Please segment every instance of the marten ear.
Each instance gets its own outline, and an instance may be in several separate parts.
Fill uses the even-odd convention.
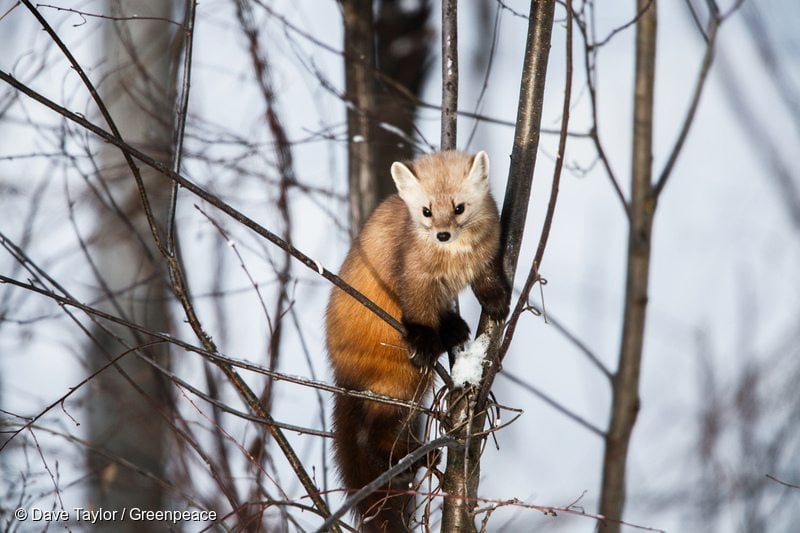
[[[421,187],[419,181],[408,166],[400,162],[394,162],[391,166],[391,174],[397,188],[399,195],[408,203],[412,198],[421,194]]]
[[[474,200],[482,198],[489,192],[489,155],[482,150],[472,157],[472,165],[470,168],[461,190]]]
[[[488,190],[489,186],[488,176],[489,178],[489,159],[488,154],[484,151],[479,151],[473,158],[471,167],[466,180],[475,193],[485,194]]]

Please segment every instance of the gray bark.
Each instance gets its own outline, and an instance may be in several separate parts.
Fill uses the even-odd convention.
[[[99,508],[118,510],[134,506],[150,510],[167,509],[166,495],[157,480],[165,477],[167,432],[166,421],[171,414],[169,384],[133,352],[95,379],[88,399],[89,441],[107,455],[88,451],[88,463],[92,479],[89,504]],[[101,302],[98,306],[155,331],[169,332],[171,328],[167,305],[168,281],[141,205],[140,195],[129,167],[116,147],[106,145],[101,152],[101,186],[106,192],[97,203],[98,225],[89,253],[95,265]],[[103,38],[106,55],[100,93],[123,139],[168,165],[172,143],[174,90],[173,53],[175,25],[155,20],[106,21]],[[109,326],[106,330],[95,327],[88,357],[92,369],[101,366],[130,347],[143,345],[146,340],[124,329]],[[170,207],[170,186],[152,168],[141,168],[142,179],[156,219],[164,232]],[[111,15],[172,18],[175,3],[162,0],[126,0],[111,3]],[[169,352],[164,345],[143,347],[138,353],[166,365]],[[104,524],[115,531],[142,531],[148,523],[117,523]],[[107,457],[117,457],[136,466],[131,469]]]

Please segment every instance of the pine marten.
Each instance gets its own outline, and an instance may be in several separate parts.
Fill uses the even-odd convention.
[[[369,391],[418,403],[432,386],[430,366],[444,352],[469,339],[469,327],[450,307],[458,292],[470,284],[482,308],[495,320],[503,320],[509,311],[510,288],[502,271],[500,256],[500,228],[497,207],[489,192],[489,158],[483,150],[473,156],[456,150],[429,154],[409,163],[394,162],[390,171],[399,193],[386,199],[377,207],[354,242],[341,268],[339,276],[403,324],[405,337],[340,289],[333,288],[326,314],[327,347],[336,384],[350,390]],[[333,420],[335,456],[345,488],[352,491],[364,486],[420,445],[420,419],[410,409],[336,394]],[[407,531],[413,497],[403,494],[387,497],[391,491],[405,491],[415,472],[407,473],[359,505],[363,531]]]

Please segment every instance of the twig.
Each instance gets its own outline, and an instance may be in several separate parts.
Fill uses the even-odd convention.
[[[591,111],[592,125],[589,132],[589,137],[592,141],[609,180],[628,218],[630,219],[630,208],[617,179],[599,136],[598,127],[597,96],[595,74],[596,76],[595,65],[597,48],[593,46],[592,37],[585,21],[575,16],[575,22],[584,40],[584,64]]]
[[[478,401],[481,402],[488,394],[493,381],[494,374],[499,371],[512,339],[519,319],[527,304],[530,292],[534,284],[541,279],[539,271],[544,255],[551,228],[558,196],[560,180],[565,154],[568,126],[570,113],[573,69],[572,28],[573,17],[571,0],[567,0],[566,63],[564,95],[562,109],[562,121],[557,156],[554,168],[550,196],[536,253],[524,286],[507,325],[497,357],[498,364],[490,367],[482,386]]]
[[[37,3],[35,8],[49,8],[58,11],[73,13],[85,18],[96,18],[117,21],[153,21],[164,22],[178,26],[183,26],[180,22],[166,18],[160,17],[138,16],[120,17],[94,13],[58,6],[42,3]]]
[[[110,367],[115,365],[121,359],[133,351],[163,343],[165,341],[160,339],[142,345],[138,345],[131,349],[126,350],[121,353],[102,366],[75,385],[70,387],[69,391],[50,404],[46,406],[34,416],[32,417],[16,431],[11,432],[11,436],[4,441],[0,446],[0,452],[22,431],[32,426],[42,417],[55,407],[63,404],[70,396],[81,388],[90,381]]]
[[[194,33],[194,25],[196,9],[196,0],[186,0],[186,9],[185,22],[183,26],[184,38],[184,52],[183,75],[180,98],[177,110],[177,121],[175,132],[172,170],[176,173],[181,173],[186,121],[188,113],[188,108],[191,79]],[[175,254],[175,224],[178,190],[178,183],[173,183],[171,188],[170,205],[167,232],[167,249],[171,254]]]
[[[795,489],[800,489],[800,485],[786,482],[779,479],[775,477],[770,474],[766,474],[766,477],[771,480],[776,482],[784,486]]]
[[[654,196],[658,197],[661,193],[669,178],[693,123],[713,60],[716,47],[716,38],[721,21],[719,15],[712,15],[710,24],[706,35],[706,48],[699,74],[696,79],[695,86],[690,105],[678,136],[668,159],[653,189]]]
[[[281,373],[247,361],[235,359],[218,352],[210,352],[201,347],[192,344],[163,333],[150,330],[140,325],[83,304],[68,296],[61,296],[45,289],[4,276],[0,274],[0,283],[7,283],[50,298],[60,305],[72,307],[80,310],[92,316],[121,325],[129,329],[175,345],[185,350],[199,354],[218,364],[222,364],[264,375],[270,378],[310,387],[338,394],[346,395],[414,410],[429,414],[433,412],[415,403],[367,391],[358,391],[342,388],[319,381]]]
[[[537,397],[563,415],[577,423],[583,427],[601,438],[605,438],[605,432],[600,428],[571,411],[543,392],[529,383],[514,375],[506,372],[498,374],[516,384]]]

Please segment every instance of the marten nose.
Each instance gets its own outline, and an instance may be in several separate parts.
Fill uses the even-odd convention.
[[[440,232],[436,234],[438,241],[444,242],[448,241],[450,238],[451,234],[448,232]]]

